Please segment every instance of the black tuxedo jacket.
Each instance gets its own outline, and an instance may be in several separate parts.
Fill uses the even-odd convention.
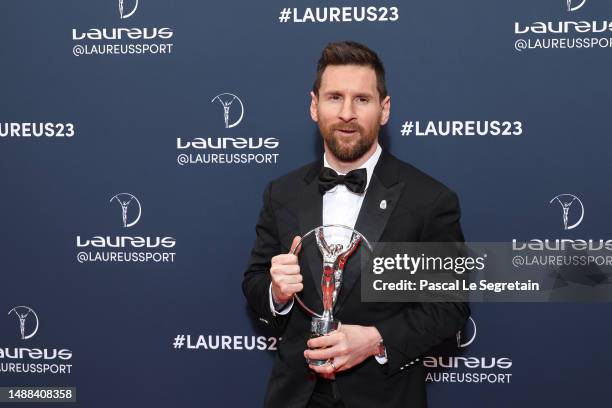
[[[336,381],[346,408],[387,407],[391,408],[426,407],[424,370],[420,357],[433,346],[454,335],[462,327],[469,315],[468,303],[361,303],[359,266],[361,257],[358,250],[346,263],[342,284],[334,310],[334,317],[346,324],[356,324],[376,327],[382,336],[388,354],[388,364],[381,365],[372,357],[350,369],[336,374]],[[318,174],[323,164],[322,160],[296,170],[270,183],[265,190],[263,207],[256,226],[256,239],[242,285],[247,301],[263,322],[283,330],[265,398],[265,408],[304,408],[312,393],[316,380],[308,368],[303,355],[310,330],[310,318],[296,302],[288,315],[272,315],[269,304],[270,264],[272,256],[289,252],[293,237],[301,235],[322,224],[322,196],[318,189]],[[375,168],[355,226],[370,242],[463,242],[463,235],[459,224],[460,212],[456,194],[421,171],[383,151]],[[304,288],[300,295],[307,305],[318,311],[322,311],[321,288],[322,260],[312,239],[311,244],[303,246],[299,255]],[[381,200],[386,200],[386,208],[381,208]]]

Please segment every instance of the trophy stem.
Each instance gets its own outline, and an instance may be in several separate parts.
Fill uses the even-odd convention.
[[[311,329],[310,338],[313,338],[323,336],[335,330],[339,327],[340,321],[336,320],[331,317],[331,312],[326,319],[326,315],[325,311],[322,317],[312,317],[311,324]],[[316,360],[310,359],[307,363],[314,365],[319,366],[327,364],[329,360]]]

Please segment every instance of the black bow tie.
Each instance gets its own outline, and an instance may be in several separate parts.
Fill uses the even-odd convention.
[[[362,168],[351,171],[345,175],[339,175],[332,169],[327,167],[323,167],[319,174],[319,191],[323,194],[334,187],[339,184],[343,184],[352,192],[360,194],[365,191],[367,180],[367,170]]]

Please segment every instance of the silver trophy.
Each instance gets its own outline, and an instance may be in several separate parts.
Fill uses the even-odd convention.
[[[371,245],[362,234],[352,228],[342,225],[325,225],[316,228],[303,235],[300,244],[296,246],[293,252],[295,254],[297,250],[307,238],[314,235],[319,250],[323,259],[321,283],[323,310],[321,314],[315,313],[312,309],[305,305],[301,298],[296,293],[294,296],[299,305],[312,317],[311,324],[311,338],[325,335],[339,328],[340,321],[333,317],[333,309],[342,285],[343,271],[349,257],[355,253],[362,241],[371,252]],[[328,360],[310,360],[309,363],[315,365],[325,365]]]

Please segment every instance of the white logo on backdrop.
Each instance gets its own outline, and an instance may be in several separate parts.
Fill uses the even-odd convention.
[[[571,0],[566,0],[567,2],[567,10],[571,12],[574,11],[578,10],[583,7],[586,2],[586,0],[582,0],[579,2],[578,2]],[[578,3],[577,5],[573,5],[574,3]]]
[[[572,194],[560,194],[550,200],[549,204],[552,204],[556,199],[561,206],[562,211],[564,230],[570,230],[576,228],[582,221],[584,217],[584,207],[582,201],[576,196]],[[570,210],[572,205],[581,207],[579,209],[580,215],[575,223],[570,224]]]
[[[25,306],[18,306],[11,309],[8,314],[14,313],[18,317],[20,329],[21,339],[25,340],[33,337],[36,333],[38,329],[39,325],[39,321],[36,312],[32,308]],[[33,329],[26,335],[26,322],[29,316],[35,321]]]
[[[110,201],[116,200],[120,204],[122,212],[122,219],[123,227],[127,228],[131,227],[136,224],[139,220],[141,216],[141,205],[138,199],[134,195],[127,193],[119,193],[111,198]],[[128,208],[133,208],[137,207],[137,216],[131,218],[134,220],[130,221],[130,217],[128,213]],[[131,210],[130,213],[134,213]]]
[[[242,121],[244,113],[244,106],[242,102],[239,97],[233,94],[229,93],[222,93],[212,98],[211,103],[218,99],[223,108],[224,118],[225,124],[225,128],[231,128],[236,126]],[[230,123],[230,110],[232,106],[236,101],[240,109],[240,113],[238,119]]]
[[[468,340],[466,340],[466,334],[463,329],[456,333],[457,346],[460,348],[464,348],[470,345],[475,340],[477,332],[476,324],[472,317],[469,317],[468,322],[466,322],[466,326],[463,328],[465,329],[471,326],[472,330],[466,330],[466,332],[472,332]]]
[[[123,4],[126,2],[123,0],[119,0],[119,8],[120,18],[122,19],[126,19],[132,16],[136,11],[138,7],[138,0],[135,0],[135,2],[134,6],[132,10],[128,12],[126,12],[125,7],[127,5]]]

